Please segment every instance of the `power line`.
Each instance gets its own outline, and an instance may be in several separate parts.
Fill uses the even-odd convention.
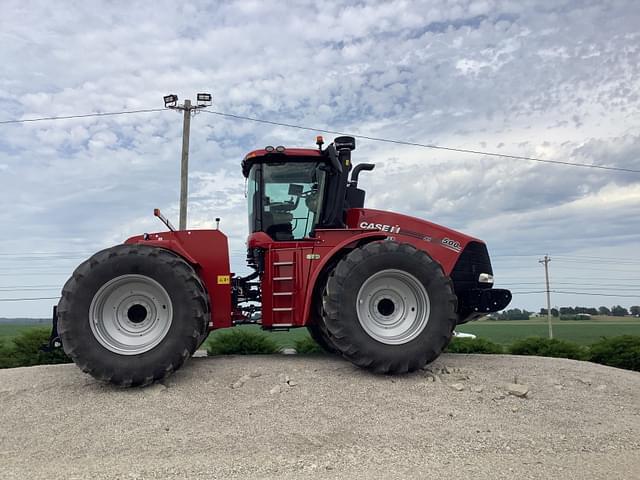
[[[583,265],[579,264],[571,265],[563,264],[557,266],[556,276],[561,276],[565,273],[572,274],[570,273],[580,274],[592,271],[608,273],[618,272],[626,274],[633,274],[637,272],[632,269],[636,266],[634,265],[619,265],[621,268],[613,268],[610,266],[604,264],[600,266],[596,265]],[[520,270],[527,268],[525,264],[521,266],[514,266],[508,267],[509,269]],[[520,279],[525,277],[516,276]],[[504,279],[501,275],[499,279]],[[510,274],[511,277],[515,276]]]
[[[62,120],[93,117],[113,116],[129,114],[160,112],[167,110],[163,108],[157,108],[155,109],[145,109],[124,111],[112,112],[105,112],[73,115],[63,116],[43,117],[27,119],[9,120],[0,121],[0,125],[28,123],[44,121]]]
[[[546,293],[546,290],[542,290],[538,291],[530,291],[516,292],[512,291],[513,296],[514,295],[525,294],[535,294]]]
[[[550,293],[567,294],[577,295],[594,296],[614,297],[629,298],[636,298],[640,299],[640,295],[628,295],[624,294],[622,295],[585,292],[562,291],[560,290],[549,290]],[[516,292],[512,292],[513,295],[538,294],[546,293],[546,290],[541,290],[537,291],[530,291]]]
[[[0,287],[0,292],[22,292],[43,291],[56,291],[61,289],[56,287],[44,288],[8,288]]]
[[[554,256],[557,261],[568,264],[589,265],[599,266],[600,265],[640,265],[640,261],[631,259],[623,260],[589,259],[567,258],[559,256],[557,258]],[[511,259],[501,259],[500,262],[504,264],[509,264],[511,268],[515,268],[515,264],[523,264],[528,265],[532,260],[521,258],[513,258]],[[534,256],[529,257],[533,258]]]
[[[614,288],[629,289],[636,289],[640,288],[640,284],[634,283],[604,283],[600,282],[596,283],[591,283],[575,282],[553,281],[554,285],[565,285],[575,287],[582,287],[606,289]],[[542,287],[544,284],[544,279],[536,282],[503,282],[507,285],[517,288],[524,286],[538,286]]]
[[[552,290],[552,292],[562,294],[571,294],[591,296],[598,296],[615,297],[636,298],[640,299],[640,295],[626,295],[604,294],[596,293],[580,292],[564,291],[556,290]]]
[[[556,255],[556,257],[564,258],[583,259],[607,260],[620,261],[634,261],[640,264],[640,261],[636,261],[628,258],[615,257],[593,256],[571,255]]]
[[[19,298],[4,298],[0,299],[0,302],[15,302],[23,301],[44,300],[50,300],[59,299],[60,297],[58,296],[56,297],[41,297]]]
[[[362,139],[373,141],[426,148],[462,153],[490,156],[509,159],[532,161],[559,165],[598,169],[634,173],[640,173],[640,170],[630,169],[619,167],[606,166],[554,160],[543,159],[535,157],[512,155],[478,150],[449,147],[438,145],[383,138],[366,135],[361,135],[337,131],[268,120],[204,109],[201,111],[219,116],[290,128],[337,135],[347,135]]]
[[[83,252],[75,251],[53,251],[49,252],[18,252],[0,253],[0,256],[43,256],[56,255],[54,256],[63,255],[77,255],[84,254]],[[94,252],[86,251],[87,254],[91,254]]]
[[[640,287],[627,288],[613,287],[587,287],[580,285],[567,285],[565,286],[560,286],[560,288],[575,288],[579,289],[583,291],[608,293],[615,292],[634,293],[640,296]],[[512,291],[516,291],[519,289],[536,288],[536,286],[531,286],[527,287],[525,286],[519,287],[515,286]],[[542,287],[541,285],[538,286]]]
[[[637,261],[632,259],[628,258],[615,257],[597,256],[568,255],[566,254],[557,254],[553,257],[565,258],[578,259],[591,259],[602,260],[625,261]],[[491,254],[492,258],[511,257],[539,257],[540,254],[531,253],[533,254]]]
[[[60,268],[64,268],[64,265],[28,265],[24,266],[20,265],[16,265],[14,266],[6,266],[0,267],[0,271],[5,272],[19,271],[27,274],[36,271],[40,271],[44,273],[49,272],[52,267],[53,269]],[[74,269],[70,269],[69,274],[72,270]]]
[[[362,139],[373,141],[454,152],[488,156],[507,159],[531,161],[559,165],[633,173],[640,173],[640,170],[618,167],[571,162],[556,160],[543,159],[536,157],[514,155],[478,150],[444,146],[440,145],[419,143],[360,134],[351,134],[334,130],[318,128],[283,122],[279,122],[223,112],[203,109],[201,111],[211,114],[224,117],[283,127],[315,132],[339,135],[350,135]],[[30,123],[35,122],[109,116],[167,111],[163,108],[155,108],[114,112],[107,112],[62,116],[42,117],[29,119],[9,120],[0,121],[0,125]]]
[[[640,265],[640,260],[629,259],[601,258],[576,258],[559,255],[553,257],[557,259],[557,261],[570,264],[591,265],[597,266],[600,265]],[[516,256],[519,258],[504,258],[507,257],[517,257],[515,256],[509,256],[493,255],[492,258],[501,258],[500,262],[511,265],[514,263],[529,264],[529,258],[536,257],[537,255]]]
[[[60,275],[69,275],[71,271],[57,272],[46,272],[42,271],[38,272],[29,272],[17,271],[13,273],[0,273],[0,276],[13,276],[11,277],[20,276],[39,276]]]
[[[71,260],[75,260],[83,258],[86,258],[91,255],[91,253],[86,255],[71,255],[65,256],[61,255],[41,256],[8,256],[0,257],[0,262],[6,262],[27,260],[34,261],[52,261]]]
[[[609,278],[597,277],[598,280],[611,281],[640,281],[640,278],[619,278],[621,277],[613,278]],[[557,278],[561,280],[584,280],[585,278],[584,276],[580,277],[566,277],[560,274],[554,276],[554,279]],[[518,276],[513,280],[530,280],[535,279],[538,277],[526,276]],[[499,280],[503,283],[507,284],[511,282],[508,278],[504,278],[500,275]]]
[[[585,272],[585,276],[589,272],[595,271],[596,272],[603,272],[604,269],[607,273],[618,272],[627,274],[631,274],[636,273],[633,269],[635,265],[620,265],[621,268],[613,268],[609,266],[604,265],[600,267],[596,265],[591,266],[587,265],[568,265],[556,265],[557,269],[561,269],[570,273],[579,273]],[[557,274],[561,274],[562,272],[555,271]]]
[[[589,260],[583,259],[557,258],[557,261],[562,263],[584,265],[592,265],[596,266],[601,265],[619,265],[623,266],[632,265],[640,265],[640,261],[628,260],[621,260],[617,261],[613,260],[601,260],[593,259]]]

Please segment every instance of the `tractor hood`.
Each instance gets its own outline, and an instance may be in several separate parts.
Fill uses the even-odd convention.
[[[406,241],[427,252],[434,258],[438,258],[447,274],[451,272],[460,254],[470,242],[485,243],[480,240],[437,224],[418,218],[392,212],[371,209],[355,208],[347,211],[347,227],[352,228],[378,230],[392,234],[399,241]]]

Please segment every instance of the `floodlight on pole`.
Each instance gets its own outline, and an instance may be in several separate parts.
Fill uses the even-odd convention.
[[[163,97],[165,106],[167,108],[171,108],[176,107],[178,100],[178,96],[174,94],[170,94]]]
[[[197,93],[197,101],[195,105],[191,103],[191,100],[186,99],[182,105],[178,105],[178,96],[175,94],[170,94],[163,97],[165,107],[175,110],[183,111],[183,135],[181,161],[180,188],[180,207],[179,230],[186,230],[187,217],[188,179],[188,161],[189,151],[190,121],[192,114],[196,113],[198,109],[212,105],[212,95],[208,93]]]
[[[208,93],[198,93],[197,96],[197,106],[199,107],[203,107],[210,106],[212,103],[212,95]]]

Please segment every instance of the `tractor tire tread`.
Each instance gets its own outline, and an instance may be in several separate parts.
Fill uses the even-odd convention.
[[[58,309],[58,330],[66,353],[78,366],[83,371],[102,381],[112,383],[122,387],[143,386],[166,379],[169,375],[179,369],[203,342],[208,334],[209,301],[207,293],[195,270],[178,255],[168,250],[146,245],[128,245],[124,244],[109,248],[98,252],[78,266],[63,287]],[[87,339],[78,334],[79,330],[74,324],[82,320],[82,316],[74,311],[74,300],[81,296],[85,280],[91,275],[92,269],[104,264],[113,262],[120,258],[134,256],[153,258],[153,262],[170,268],[173,274],[182,281],[185,297],[191,300],[190,313],[189,317],[194,326],[190,333],[185,332],[177,337],[185,347],[180,351],[151,366],[119,370],[115,370],[107,365],[86,359],[81,347]],[[173,321],[189,321],[189,319],[178,319],[174,317]],[[135,357],[144,357],[148,351]]]
[[[329,276],[323,296],[323,312],[325,324],[333,343],[343,356],[358,366],[381,374],[404,373],[418,370],[438,357],[449,342],[456,323],[457,296],[455,296],[451,279],[445,275],[439,263],[435,262],[428,254],[409,244],[392,241],[376,241],[355,249],[344,257]],[[438,298],[430,301],[440,301],[441,318],[434,319],[429,338],[420,335],[420,345],[424,347],[411,356],[407,356],[399,349],[394,350],[388,346],[378,342],[369,337],[363,341],[361,334],[359,341],[354,339],[354,332],[361,329],[354,309],[345,306],[340,297],[345,288],[353,288],[348,279],[356,269],[363,269],[369,259],[388,253],[409,257],[424,270],[428,272],[428,279],[424,286],[438,291]]]

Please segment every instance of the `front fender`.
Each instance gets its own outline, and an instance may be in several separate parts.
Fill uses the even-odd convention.
[[[340,258],[344,255],[345,250],[351,249],[359,244],[382,240],[388,237],[386,233],[378,231],[348,230],[317,230],[316,237],[320,242],[313,249],[314,254],[320,255],[320,260],[315,264],[311,272],[307,286],[303,314],[302,318],[305,326],[309,320],[314,299],[323,293],[319,289],[318,281],[328,265]]]
[[[169,231],[135,236],[126,240],[124,244],[142,244],[170,250],[185,259],[197,272],[209,296],[211,307],[211,318],[209,324],[210,329],[227,327],[232,326],[231,313],[231,278],[227,236],[218,230],[190,230],[188,231]]]

